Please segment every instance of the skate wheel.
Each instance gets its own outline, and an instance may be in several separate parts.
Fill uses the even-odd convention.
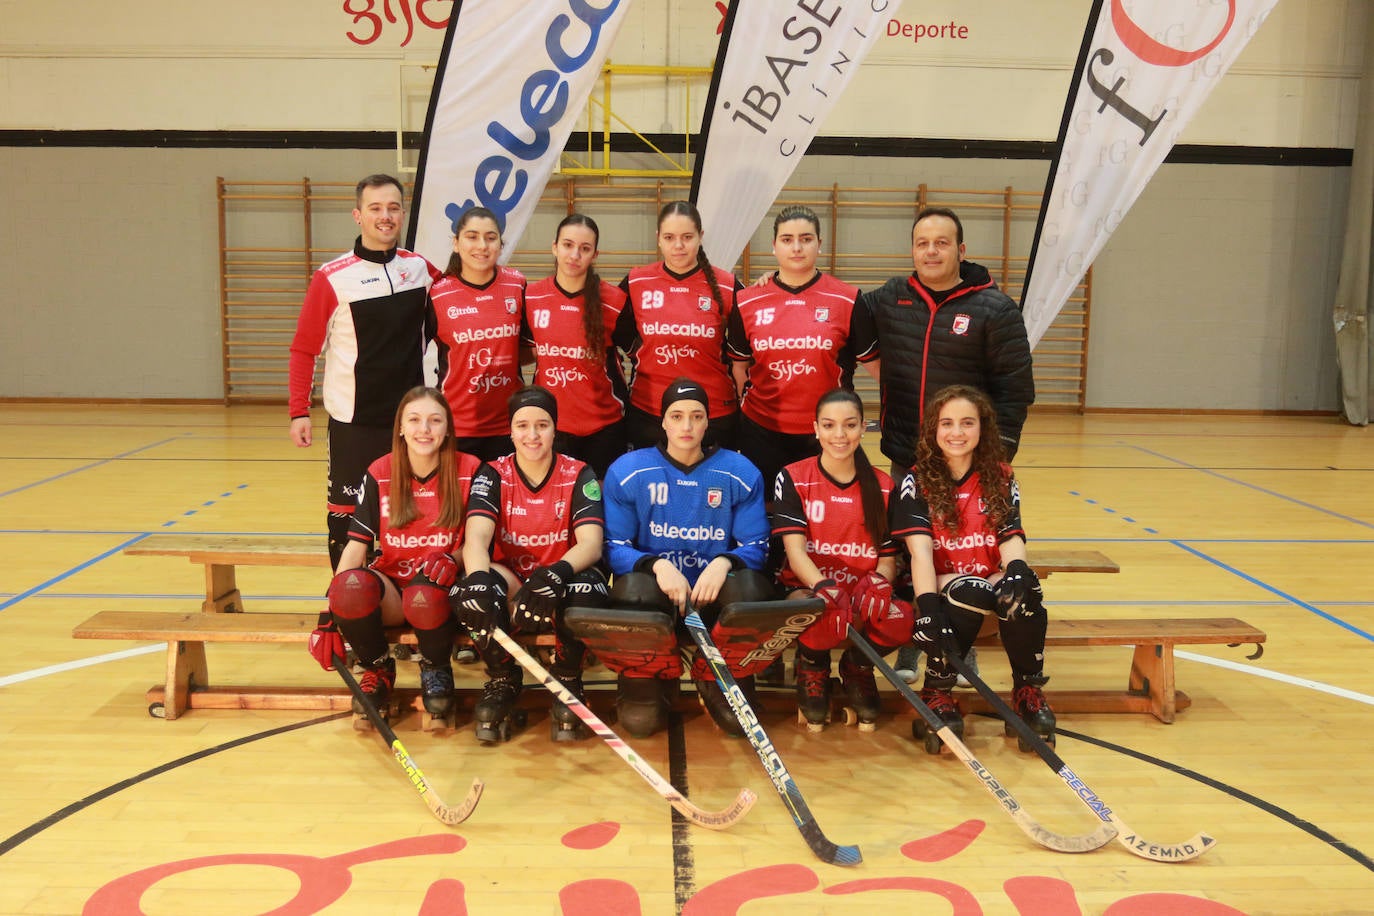
[[[165,708],[163,703],[159,702],[153,702],[148,707],[148,713],[150,717],[162,719],[166,718]]]
[[[856,711],[850,707],[843,707],[842,711],[845,725],[851,727],[857,725],[859,720]]]
[[[928,730],[924,736],[924,751],[929,755],[939,755],[943,743],[938,733]]]
[[[408,661],[413,657],[414,651],[409,645],[397,644],[392,647],[391,652],[392,657],[399,661]]]
[[[870,733],[876,731],[876,722],[861,722],[858,723],[858,731],[862,733]]]

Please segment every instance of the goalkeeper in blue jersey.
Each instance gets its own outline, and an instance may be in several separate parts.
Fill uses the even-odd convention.
[[[722,605],[738,601],[760,601],[774,597],[774,589],[761,571],[766,563],[770,530],[764,502],[764,483],[757,468],[734,450],[702,446],[709,419],[708,395],[702,384],[681,377],[670,384],[661,399],[663,437],[658,446],[629,452],[612,463],[604,482],[607,555],[615,580],[611,592],[611,605],[661,613],[682,612],[689,598],[709,625]],[[667,687],[681,676],[681,660],[674,650],[619,672],[619,719],[633,736],[647,735],[662,727],[667,705]],[[713,719],[728,733],[743,734],[704,660],[698,656],[691,673]],[[746,694],[752,693],[752,677],[740,678]]]

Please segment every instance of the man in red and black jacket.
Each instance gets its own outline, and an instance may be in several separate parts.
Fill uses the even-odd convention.
[[[985,267],[966,261],[962,224],[952,209],[930,206],[917,213],[912,230],[913,275],[894,278],[861,297],[865,307],[856,316],[852,343],[864,362],[880,360],[881,452],[892,461],[894,479],[912,466],[924,403],[944,386],[958,383],[975,386],[987,393],[993,403],[1008,460],[1015,456],[1029,405],[1034,401],[1031,352],[1019,307],[997,288]]]

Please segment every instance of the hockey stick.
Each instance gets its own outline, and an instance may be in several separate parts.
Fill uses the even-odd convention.
[[[920,697],[879,655],[867,638],[850,625],[849,639],[869,660],[919,714],[931,730],[936,732],[945,744],[970,770],[1008,813],[1019,828],[1034,841],[1054,851],[1068,853],[1091,852],[1104,846],[1116,837],[1116,828],[1110,824],[1104,824],[1092,833],[1073,836],[1050,831],[1029,815],[1015,799],[972,754],[969,749]]]
[[[1177,844],[1158,844],[1142,839],[1074,773],[1040,735],[1015,713],[999,695],[967,665],[956,647],[951,645],[946,648],[946,657],[960,674],[978,691],[1004,721],[1028,744],[1068,787],[1072,789],[1079,799],[1103,821],[1113,826],[1117,832],[1116,840],[1135,855],[1155,861],[1174,862],[1193,860],[1208,851],[1218,841],[1203,832]]]
[[[798,788],[712,640],[700,616],[688,600],[684,621],[694,640],[702,651],[735,715],[807,844],[820,859],[830,864],[846,866],[858,865],[863,860],[858,846],[840,846],[826,838]]]
[[[387,722],[380,714],[370,698],[362,691],[344,659],[335,654],[333,664],[357,702],[363,707],[368,718],[386,743],[431,812],[443,823],[450,826],[458,824],[468,818],[480,800],[484,786],[481,779],[474,779],[466,798],[456,807],[447,806],[439,797]]]
[[[499,627],[492,627],[491,633],[493,638],[552,693],[590,729],[602,739],[687,820],[699,826],[719,830],[730,828],[749,811],[757,799],[756,793],[747,788],[741,789],[733,803],[723,811],[706,811],[692,803],[637,754],[584,703],[573,694],[517,642]]]

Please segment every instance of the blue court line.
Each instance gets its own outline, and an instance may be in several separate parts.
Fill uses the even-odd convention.
[[[24,529],[0,529],[0,535],[117,536],[147,535],[153,533],[146,530],[61,529]],[[184,530],[180,533],[210,536],[239,537],[270,537],[285,538],[292,537],[325,539],[324,531],[307,533],[291,532],[251,531],[200,531]],[[1284,539],[1282,543],[1303,543],[1292,539]],[[219,498],[229,497],[232,493],[222,493]]]
[[[1182,467],[1197,471],[1226,481],[1317,512],[1367,528],[1374,528],[1374,522],[1367,521],[1340,514],[1330,509],[1300,500],[1294,497],[1253,484],[1201,467],[1171,457],[1140,446],[1132,446],[1132,448],[1161,459],[1172,462]],[[1265,468],[1255,468],[1255,472],[1263,472]]]
[[[18,593],[13,597],[0,603],[0,611],[4,611],[11,606],[27,598],[92,566],[100,561],[120,552],[129,546],[150,536],[146,533],[130,539],[42,583],[22,592]]]
[[[1313,605],[1264,582],[1232,566],[1193,548],[1182,542],[1175,541],[1175,545],[1189,553],[1226,571],[1305,610],[1345,629],[1369,641],[1374,642],[1374,635],[1325,612]]]
[[[108,463],[175,441],[180,437],[174,437],[165,439],[79,467],[68,470],[56,475],[40,480],[0,493],[1,498],[78,473],[95,468]]]

